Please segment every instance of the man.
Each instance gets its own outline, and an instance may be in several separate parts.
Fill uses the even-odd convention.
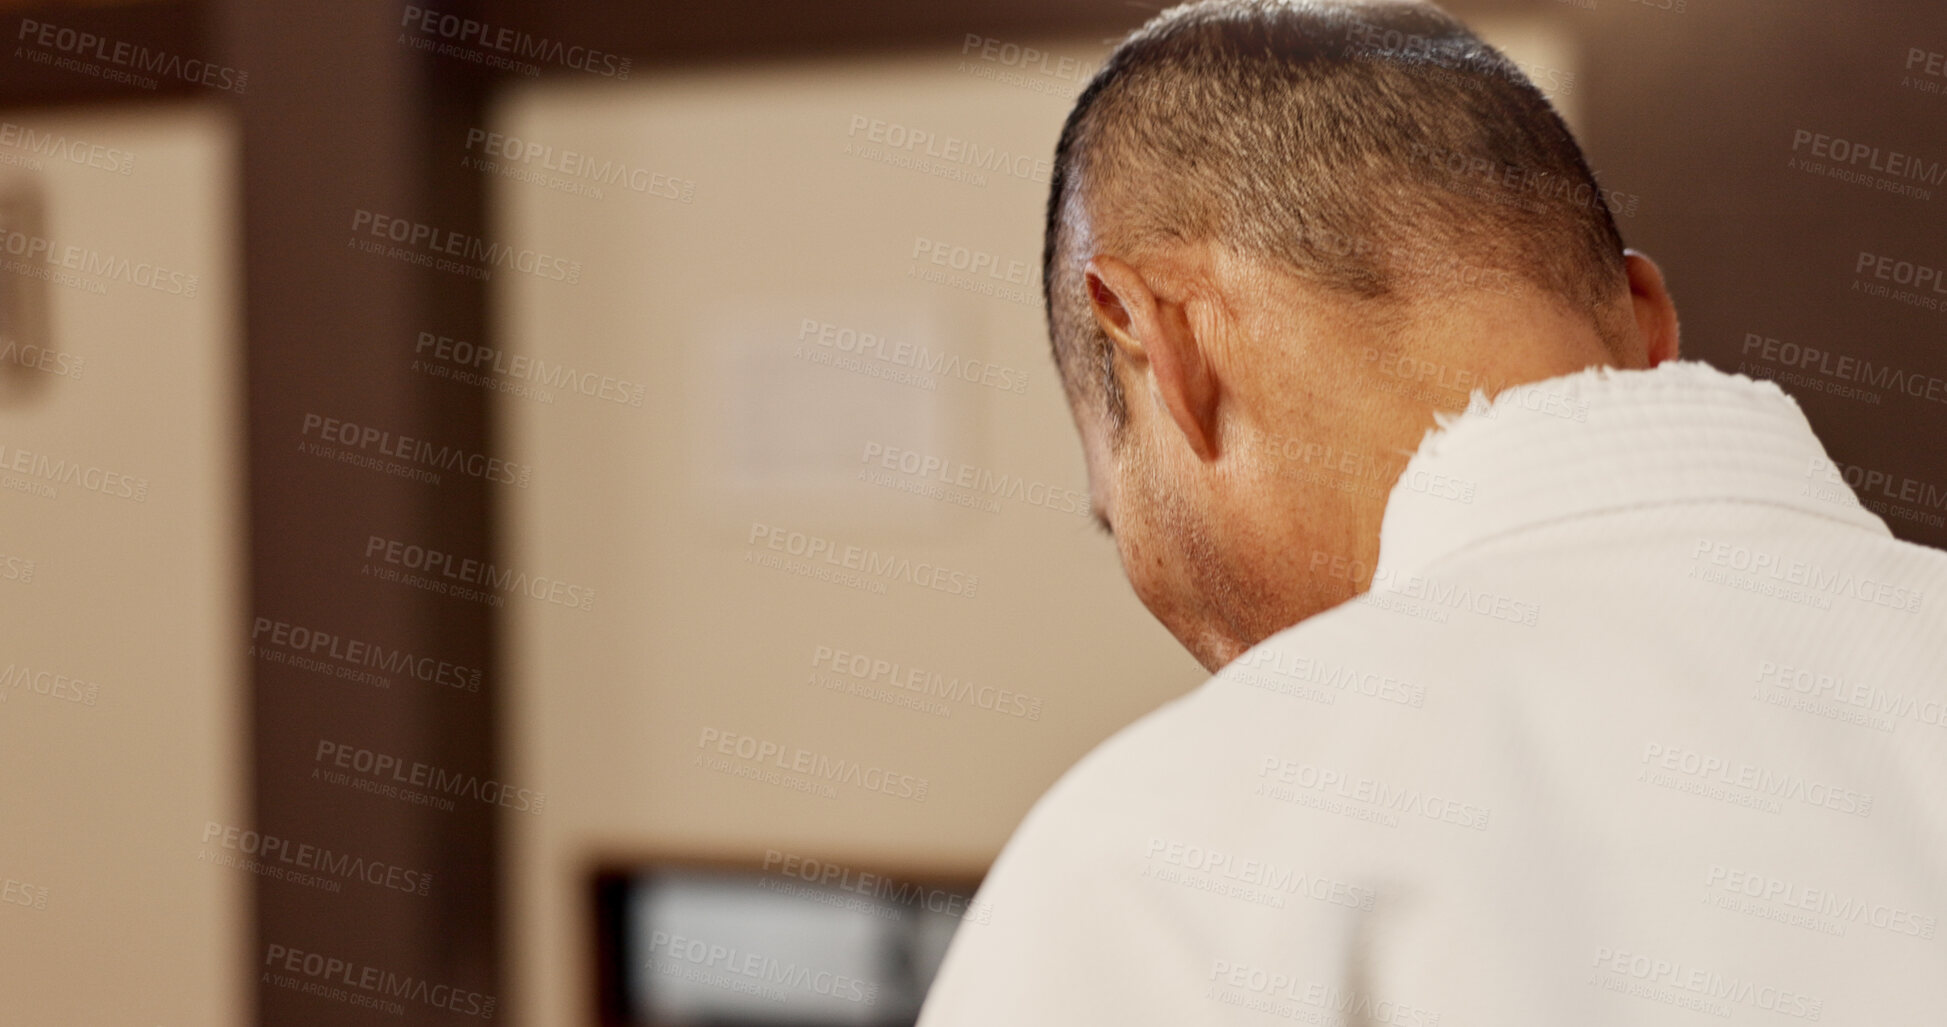
[[[960,928],[922,1013],[921,1027],[1272,1023],[1429,1025],[1937,1022],[1947,1005],[1947,802],[1947,556],[1897,541],[1847,488],[1794,403],[1775,387],[1677,360],[1678,319],[1657,267],[1623,247],[1604,198],[1565,126],[1514,66],[1436,8],[1422,3],[1219,1],[1168,10],[1121,45],[1077,101],[1057,147],[1043,266],[1050,325],[1098,511],[1142,602],[1216,677],[1126,729],[1079,762],[1029,813],[982,886],[991,921]]]

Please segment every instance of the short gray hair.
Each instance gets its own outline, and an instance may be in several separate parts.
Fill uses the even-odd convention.
[[[1444,11],[1418,0],[1206,0],[1166,10],[1122,42],[1084,89],[1064,125],[1054,157],[1043,249],[1044,298],[1054,356],[1071,399],[1106,413],[1113,438],[1120,435],[1127,411],[1114,372],[1113,348],[1092,317],[1082,270],[1088,256],[1067,228],[1070,204],[1096,214],[1094,250],[1127,256],[1161,244],[1213,240],[1350,295],[1375,300],[1478,286],[1464,276],[1434,272],[1461,266],[1504,273],[1589,314],[1606,341],[1614,339],[1602,310],[1625,279],[1622,236],[1579,147],[1559,115],[1517,66]]]

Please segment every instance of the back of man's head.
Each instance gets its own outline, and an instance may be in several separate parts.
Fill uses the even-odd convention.
[[[1346,295],[1380,302],[1480,286],[1480,276],[1445,273],[1458,265],[1507,276],[1588,317],[1607,346],[1620,331],[1615,300],[1626,291],[1622,240],[1577,144],[1550,104],[1513,63],[1436,6],[1411,0],[1209,0],[1169,9],[1124,41],[1086,87],[1066,123],[1056,150],[1044,246],[1044,293],[1057,363],[1073,403],[1106,418],[1111,440],[1119,436],[1126,414],[1107,339],[1092,317],[1082,267],[1094,251],[1131,255],[1176,243],[1212,241]]]

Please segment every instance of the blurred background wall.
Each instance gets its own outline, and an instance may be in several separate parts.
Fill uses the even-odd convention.
[[[1115,2],[666,6],[249,2],[14,5],[0,70],[0,176],[7,232],[198,276],[193,296],[32,259],[7,266],[0,378],[0,668],[0,745],[1,967],[24,1023],[593,1023],[599,943],[594,874],[664,860],[755,866],[787,858],[975,880],[1036,796],[1097,741],[1203,679],[1123,584],[1111,544],[1088,528],[1080,454],[1047,357],[1037,281],[1048,159],[1065,110],[1113,40],[1156,8]],[[1934,445],[1947,395],[1947,297],[1897,282],[1900,266],[1945,268],[1947,21],[1932,0],[1781,7],[1752,0],[1458,0],[1451,6],[1509,52],[1565,112],[1611,191],[1625,238],[1663,263],[1683,316],[1686,355],[1781,383],[1799,399],[1849,478],[1903,538],[1947,542],[1947,455]],[[144,480],[142,500],[48,477],[40,454]],[[367,971],[445,988],[385,1009],[355,982]],[[875,788],[790,769],[799,757],[874,770]],[[501,28],[547,44],[522,57],[485,44]],[[1894,152],[1918,158],[1904,175],[1871,170]]]
[[[206,825],[245,826],[249,777],[238,701],[247,680],[242,573],[234,134],[222,105],[183,102],[137,111],[113,108],[0,114],[0,140],[57,139],[95,164],[0,145],[4,203],[10,310],[0,377],[0,776],[6,783],[0,811],[0,964],[5,966],[7,1020],[54,1023],[237,1023],[245,1009],[251,880],[209,862]],[[73,269],[40,267],[50,278],[26,278],[14,254],[31,238],[81,250]]]

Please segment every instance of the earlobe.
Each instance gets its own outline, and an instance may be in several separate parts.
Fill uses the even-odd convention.
[[[1094,315],[1101,328],[1155,394],[1193,451],[1206,462],[1216,458],[1217,385],[1212,370],[1181,303],[1159,298],[1134,268],[1116,257],[1098,255],[1086,264],[1085,279]]]
[[[1643,342],[1648,366],[1653,367],[1678,357],[1680,346],[1680,331],[1674,303],[1667,290],[1661,271],[1649,257],[1635,250],[1625,250],[1626,271],[1630,288],[1632,305],[1639,335]]]

